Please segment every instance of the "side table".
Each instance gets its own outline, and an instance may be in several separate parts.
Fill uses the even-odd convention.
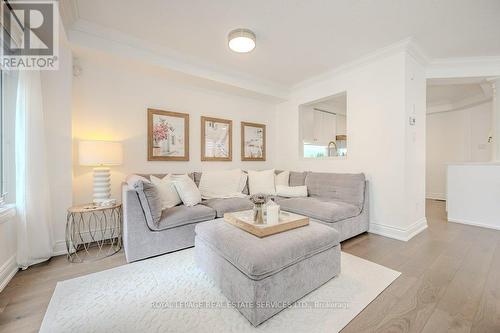
[[[121,232],[122,224],[122,205],[118,204],[110,206],[97,206],[93,204],[74,206],[68,209],[66,228],[66,236],[67,258],[69,262],[81,262],[97,260],[110,256],[120,251],[122,247],[122,236]]]

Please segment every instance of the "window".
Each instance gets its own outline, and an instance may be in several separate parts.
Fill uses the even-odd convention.
[[[301,140],[300,152],[304,158],[332,158],[343,157],[347,155],[347,92],[338,94],[299,106],[299,133]]]
[[[304,157],[309,158],[313,158],[324,157],[328,156],[327,153],[327,147],[325,146],[320,146],[314,145],[304,144]]]
[[[15,129],[15,117],[17,93],[17,85],[18,75],[17,71],[0,68],[0,205],[7,203],[14,203],[15,199]],[[0,47],[2,47],[7,43],[14,43],[18,45],[16,36],[22,36],[22,28],[10,30],[16,35],[12,36],[3,28],[3,19],[0,23],[1,34],[0,32]],[[8,7],[2,6],[3,11],[11,6],[5,1]]]
[[[13,203],[15,199],[15,149],[14,144],[15,114],[15,110],[17,94],[17,72],[1,70],[0,73],[0,205],[7,203]]]
[[[4,111],[3,102],[3,71],[0,71],[0,207],[5,203],[5,192],[4,169],[4,160],[3,156],[4,152],[3,141],[4,143],[3,134],[4,136],[3,123],[4,125],[3,116],[3,109]]]

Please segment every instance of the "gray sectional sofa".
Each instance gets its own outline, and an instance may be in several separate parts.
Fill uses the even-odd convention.
[[[195,234],[194,230],[197,223],[223,217],[224,213],[251,209],[252,205],[248,198],[236,198],[204,200],[201,204],[191,207],[180,205],[163,211],[160,223],[154,226],[148,225],[136,190],[130,188],[127,184],[123,184],[123,242],[127,261],[130,262],[190,247],[194,246]],[[295,186],[306,185],[308,189],[308,197],[298,198],[288,198],[276,197],[277,202],[283,210],[308,216],[313,220],[334,228],[339,232],[341,241],[368,231],[369,215],[368,184],[363,174],[347,174],[304,172],[290,172],[289,186]],[[201,177],[201,173],[195,172],[190,175],[198,186]],[[248,193],[248,183],[243,193]],[[151,175],[141,175],[147,178]],[[161,177],[164,175],[155,175]]]

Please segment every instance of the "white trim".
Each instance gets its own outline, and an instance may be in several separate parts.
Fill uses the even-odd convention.
[[[0,207],[0,224],[3,223],[7,222],[11,220],[15,217],[16,213],[15,205],[10,204],[8,205],[7,205]]]
[[[53,256],[66,255],[67,253],[66,243],[65,240],[57,240],[53,245],[52,257]]]
[[[475,77],[483,77],[500,76],[500,56],[487,56],[485,57],[451,58],[435,59],[430,62],[426,69],[426,79],[439,78]]]
[[[444,193],[427,193],[426,195],[426,199],[439,200],[446,200],[446,194]]]
[[[106,53],[158,66],[165,69],[212,81],[221,84],[253,92],[268,97],[273,97],[277,103],[288,99],[290,91],[287,87],[270,81],[257,78],[244,73],[228,71],[200,59],[183,55],[176,51],[160,45],[146,42],[140,39],[80,18],[72,26],[67,35],[69,42],[73,47],[82,47],[106,52]]]
[[[18,271],[18,268],[16,260],[16,255],[12,255],[0,268],[0,292],[4,289]]]
[[[53,245],[52,255],[54,256],[65,255],[67,254],[67,250],[66,243],[65,239],[61,240],[57,240]],[[91,237],[90,235],[91,233],[95,235],[102,232],[102,231],[98,229],[94,229],[90,232],[91,231],[85,231],[81,232],[81,235],[84,241],[90,242],[91,241]],[[109,229],[108,231],[108,236],[111,231]],[[108,237],[104,239],[108,239],[111,237]]]
[[[425,217],[423,217],[406,229],[399,228],[373,222],[370,221],[369,232],[372,233],[406,242],[427,228],[427,221]]]
[[[357,70],[362,66],[364,66],[381,59],[402,52],[406,52],[412,56],[418,62],[427,64],[429,62],[428,58],[417,43],[411,38],[406,38],[406,39],[371,52],[353,61],[344,64],[329,71],[327,71],[321,74],[304,80],[292,86],[292,91],[298,90],[339,75],[353,70]]]
[[[430,105],[427,106],[427,110],[426,114],[429,115],[439,113],[447,112],[458,111],[477,106],[488,103],[492,102],[492,97],[478,95],[453,103],[445,103]]]
[[[500,226],[496,226],[479,223],[466,220],[452,218],[448,218],[448,222],[456,223],[473,226],[496,230],[500,230]]]
[[[63,1],[58,1],[59,5],[59,10],[60,14],[66,34],[72,26],[80,17],[78,4],[76,0],[67,0]]]

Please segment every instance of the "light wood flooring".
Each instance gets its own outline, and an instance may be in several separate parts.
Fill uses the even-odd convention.
[[[500,332],[500,231],[468,226],[446,222],[444,202],[427,201],[428,228],[408,242],[402,242],[372,234],[363,234],[341,244],[344,251],[401,272],[403,274],[349,324],[342,332],[477,332]],[[0,295],[0,332],[37,332],[57,282],[125,264],[123,252],[95,263],[69,264],[64,256],[56,257],[47,262],[18,273]]]

